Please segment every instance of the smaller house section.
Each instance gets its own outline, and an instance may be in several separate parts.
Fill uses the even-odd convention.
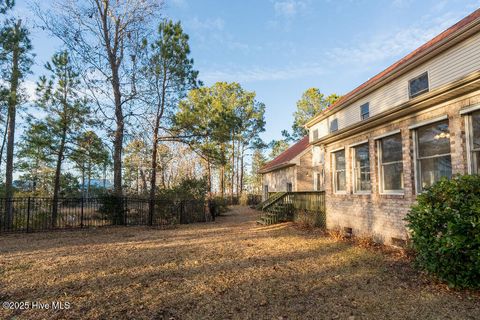
[[[309,143],[309,137],[306,136],[261,168],[259,172],[262,176],[263,186],[263,200],[267,199],[269,193],[278,192],[306,191],[321,190],[323,183],[323,179],[320,179],[320,171],[313,171],[313,166],[319,156],[312,154],[313,150]]]

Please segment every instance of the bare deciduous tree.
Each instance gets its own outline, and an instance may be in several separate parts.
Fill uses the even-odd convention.
[[[35,9],[43,23],[43,27],[60,39],[84,67],[84,77],[92,97],[96,101],[98,113],[105,119],[105,123],[114,123],[114,128],[111,132],[113,143],[114,191],[117,196],[122,196],[122,156],[125,127],[128,118],[132,113],[133,101],[137,98],[136,81],[137,63],[143,40],[147,38],[152,29],[152,23],[158,15],[163,4],[163,0],[87,0],[83,1],[67,0],[54,0],[48,11],[43,11],[38,4]]]

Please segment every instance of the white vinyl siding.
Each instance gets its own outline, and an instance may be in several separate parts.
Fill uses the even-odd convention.
[[[437,56],[369,94],[361,99],[352,103],[352,104],[314,125],[312,129],[319,128],[319,138],[325,137],[328,133],[328,123],[333,119],[337,118],[339,130],[362,121],[357,107],[369,101],[370,117],[371,117],[395,107],[409,100],[408,83],[409,80],[425,72],[428,72],[430,91],[468,75],[475,71],[480,70],[480,33],[465,40]]]

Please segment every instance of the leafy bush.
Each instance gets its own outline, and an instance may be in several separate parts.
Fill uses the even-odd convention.
[[[208,187],[207,180],[204,178],[196,179],[198,178],[186,178],[181,181],[178,185],[173,187],[169,189],[159,189],[157,192],[157,197],[161,199],[176,200],[201,200],[205,199],[207,192]]]
[[[419,266],[435,275],[442,280],[448,282],[450,286],[465,288],[480,288],[480,176],[465,175],[456,177],[450,180],[443,179],[425,191],[417,197],[417,202],[406,217],[411,234],[413,248],[417,254],[416,258]]]

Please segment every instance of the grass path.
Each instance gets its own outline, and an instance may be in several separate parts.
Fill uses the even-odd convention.
[[[244,207],[237,207],[213,223],[184,225],[172,230],[158,230],[146,228],[113,228],[67,232],[0,236],[0,301],[50,302],[54,301],[69,302],[72,306],[67,310],[13,310],[0,309],[0,319],[351,319],[478,319],[480,315],[480,298],[478,294],[449,291],[442,286],[432,284],[412,269],[402,259],[321,236],[318,232],[308,232],[296,229],[288,223],[266,227],[255,225],[257,212]]]

